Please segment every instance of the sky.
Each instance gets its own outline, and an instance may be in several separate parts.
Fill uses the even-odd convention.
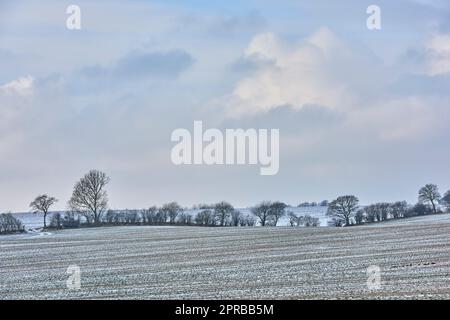
[[[106,172],[111,178],[108,189],[110,208],[142,208],[175,200],[184,206],[226,200],[241,208],[266,200],[278,200],[294,205],[306,201],[331,200],[340,195],[354,194],[364,203],[404,200],[415,203],[419,187],[430,182],[438,184],[443,193],[450,188],[450,125],[450,3],[444,0],[344,1],[255,0],[241,1],[153,1],[147,0],[113,1],[8,1],[0,0],[0,211],[27,211],[29,203],[39,194],[47,193],[59,199],[55,209],[65,209],[75,183],[91,168]],[[171,133],[178,128],[192,129],[194,120],[201,120],[206,128],[280,129],[280,167],[277,176],[260,176],[258,166],[175,166],[171,160]],[[68,30],[66,8],[73,3],[81,8],[81,30]],[[381,8],[381,30],[368,30],[366,7],[375,4]]]

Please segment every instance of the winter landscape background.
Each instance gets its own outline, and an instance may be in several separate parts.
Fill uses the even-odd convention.
[[[377,0],[374,5],[358,0],[327,1],[277,0],[254,1],[164,0],[78,0],[72,5],[60,0],[17,0],[0,2],[0,299],[446,299],[450,299],[450,123],[450,2],[445,0]],[[223,164],[177,163],[173,160],[174,132],[192,130],[196,123],[220,133],[235,129],[277,131],[277,169],[272,176],[261,176],[260,163]],[[327,206],[292,207],[303,201],[328,199]],[[250,159],[261,140],[239,150]],[[207,142],[200,139],[191,149],[203,150]],[[210,204],[201,210],[184,209],[200,203]]]

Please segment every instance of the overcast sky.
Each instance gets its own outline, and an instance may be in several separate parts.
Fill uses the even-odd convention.
[[[91,168],[100,169],[112,177],[108,189],[111,208],[139,208],[174,200],[183,205],[226,200],[237,206],[250,206],[262,200],[280,200],[292,204],[333,198],[345,194],[356,194],[363,203],[400,200],[416,201],[417,190],[425,183],[438,183],[442,192],[450,188],[450,4],[446,0],[350,1],[206,1],[8,1],[0,0],[0,211],[27,211],[29,202],[39,193],[48,193],[60,199],[56,209],[65,209],[75,182]],[[280,170],[276,176],[259,176],[259,166],[174,166],[170,159],[172,131],[177,128],[192,129],[194,120],[203,120],[204,128],[280,128]],[[368,30],[366,9],[372,3],[381,7],[382,30]],[[81,7],[81,30],[68,30],[66,9],[71,3]]]

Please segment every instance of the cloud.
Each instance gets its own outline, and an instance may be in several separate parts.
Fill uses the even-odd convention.
[[[90,66],[82,68],[81,72],[84,76],[93,78],[102,77],[125,78],[131,79],[150,78],[176,78],[184,71],[193,64],[194,60],[190,54],[183,50],[177,49],[164,52],[149,52],[133,51],[120,59],[110,66]]]
[[[142,77],[167,77],[171,78],[176,77],[182,72],[192,65],[194,60],[188,53],[182,50],[174,50],[166,52],[157,52],[143,53],[135,51],[123,58],[119,60],[117,64],[114,68],[113,73],[116,76],[137,78]]]
[[[210,20],[208,29],[213,35],[218,36],[242,34],[244,32],[250,32],[260,30],[267,26],[267,20],[256,11],[252,11],[245,15],[237,16],[216,16],[211,19]]]
[[[286,41],[271,32],[254,36],[245,50],[244,57],[238,61],[247,67],[246,61],[252,61],[250,74],[238,81],[231,93],[223,98],[219,103],[230,117],[242,120],[251,117],[258,119],[262,113],[274,115],[273,110],[291,108],[298,113],[285,117],[284,125],[279,123],[279,127],[283,127],[293,119],[297,119],[298,125],[309,127],[307,123],[298,120],[311,114],[311,109],[328,110],[339,120],[342,134],[364,132],[374,141],[413,141],[419,139],[429,139],[447,129],[442,120],[449,114],[442,91],[430,88],[441,88],[448,82],[447,77],[433,77],[422,75],[413,75],[402,72],[402,68],[396,69],[386,66],[374,55],[357,45],[350,45],[326,28],[322,28],[299,42]],[[447,57],[450,51],[449,44],[446,37],[435,37],[425,44],[432,53],[435,73],[447,71]],[[420,62],[425,66],[430,61],[428,56]],[[427,84],[428,88],[417,89],[417,81],[423,86]],[[322,119],[318,118],[312,121],[319,126]],[[308,112],[300,112],[306,108]]]
[[[427,54],[428,62],[428,74],[433,76],[438,75],[450,73],[450,34],[433,34],[429,40],[425,45]]]
[[[0,86],[0,94],[8,94],[27,95],[31,94],[33,90],[33,82],[34,80],[32,76],[28,75],[28,76],[18,78],[18,79],[12,81]]]
[[[299,43],[292,44],[282,40],[273,33],[260,34],[254,37],[245,51],[243,61],[253,61],[258,67],[255,73],[239,81],[231,94],[224,98],[224,103],[230,114],[235,116],[265,112],[284,105],[289,105],[295,109],[300,109],[307,105],[319,105],[334,109],[349,108],[356,104],[355,88],[366,86],[366,91],[370,84],[366,71],[367,67],[373,69],[373,62],[360,55],[354,54],[353,48],[349,47],[327,28],[322,28]],[[377,70],[370,76],[377,78]]]

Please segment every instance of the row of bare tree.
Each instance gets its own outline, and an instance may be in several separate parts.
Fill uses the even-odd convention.
[[[328,207],[327,215],[332,218],[330,224],[334,226],[347,226],[386,221],[384,220],[405,218],[430,214],[434,214],[443,213],[439,206],[443,206],[450,210],[450,191],[447,191],[442,198],[437,185],[433,184],[427,184],[419,190],[418,197],[418,203],[410,207],[406,201],[401,201],[393,203],[378,203],[369,205],[364,207],[360,207],[358,198],[352,195],[342,196],[331,202]]]
[[[75,184],[72,195],[68,203],[69,212],[63,217],[58,214],[54,220],[58,224],[62,223],[66,220],[72,223],[75,221],[75,215],[80,215],[84,217],[87,224],[99,225],[101,222],[101,218],[107,209],[108,203],[108,196],[105,188],[111,179],[104,173],[97,170],[91,170]],[[34,212],[43,214],[44,218],[44,228],[47,228],[47,223],[46,219],[50,209],[58,200],[57,199],[46,194],[37,196],[30,204],[30,207]]]
[[[24,227],[20,220],[15,217],[10,213],[2,213],[4,214],[0,214],[0,234],[9,234],[13,233],[22,232],[24,231]]]
[[[194,216],[188,213],[176,202],[167,203],[161,207],[152,207],[140,210],[108,210],[108,198],[106,187],[111,179],[104,173],[97,170],[91,170],[75,184],[72,195],[67,205],[69,210],[63,215],[59,214],[52,215],[51,227],[61,228],[78,227],[83,224],[97,226],[102,224],[115,225],[158,225],[171,224],[213,226],[253,226],[258,223],[262,226],[276,226],[283,216],[288,215],[291,226],[320,226],[319,220],[310,216],[298,216],[292,211],[286,212],[287,205],[281,202],[273,202],[265,201],[251,208],[252,215],[244,215],[227,202],[221,202],[211,205],[204,205],[198,206],[201,210]],[[329,203],[327,215],[331,217],[331,225],[338,226],[348,226],[434,213],[439,213],[439,204],[445,204],[450,207],[450,190],[442,198],[437,186],[433,184],[428,184],[419,190],[418,204],[411,208],[406,202],[380,203],[360,207],[358,198],[352,195],[342,196]],[[29,204],[33,211],[42,213],[44,217],[44,228],[47,228],[47,216],[50,209],[58,200],[45,194],[37,197]]]

